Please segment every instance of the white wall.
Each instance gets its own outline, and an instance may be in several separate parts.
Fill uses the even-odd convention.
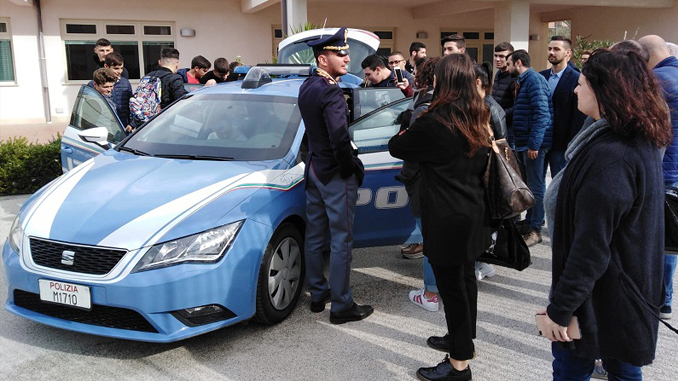
[[[12,36],[12,46],[14,62],[16,84],[0,84],[0,125],[4,119],[19,121],[26,123],[37,123],[45,121],[44,116],[38,54],[36,12],[32,7],[18,6],[6,0],[0,0],[0,17],[10,17],[9,23]]]
[[[619,8],[589,7],[575,8],[557,12],[546,13],[541,16],[544,21],[548,21],[568,19],[572,19],[572,36],[586,36],[591,35],[592,39],[619,41],[624,38],[625,30],[629,39],[633,38],[638,29],[637,38],[650,34],[656,34],[662,36],[667,42],[678,42],[678,4],[672,8],[665,9]]]

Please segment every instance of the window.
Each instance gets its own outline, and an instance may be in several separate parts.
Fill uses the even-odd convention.
[[[395,103],[377,111],[358,121],[350,127],[351,138],[357,146],[360,154],[372,152],[388,151],[388,142],[393,136],[397,134],[400,128],[400,117],[403,112],[412,105],[412,100],[408,99]]]
[[[230,94],[197,94],[182,99],[150,121],[145,127],[126,142],[124,146],[158,156],[209,156],[225,158],[232,160],[270,160],[284,157],[294,140],[301,120],[296,98],[264,95]]]
[[[12,44],[10,32],[9,19],[0,18],[0,83],[15,83],[15,77],[13,57]]]
[[[395,32],[393,28],[379,28],[378,30],[372,29],[372,32],[379,37],[380,41],[379,47],[377,50],[376,54],[387,57],[391,52],[395,50]],[[361,28],[359,29],[370,30],[369,28]]]
[[[123,56],[130,80],[140,79],[146,74],[157,69],[161,50],[166,47],[175,47],[173,22],[163,23],[100,21],[78,21],[62,20],[62,37],[64,41],[67,66],[67,81],[87,81],[91,80],[93,72],[99,67],[98,60],[93,50],[97,39],[105,38],[111,41],[113,49]]]

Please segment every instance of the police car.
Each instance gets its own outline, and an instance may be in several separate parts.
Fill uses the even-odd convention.
[[[305,195],[303,177],[306,148],[303,123],[297,104],[298,89],[312,69],[304,66],[253,67],[242,80],[191,92],[128,137],[121,136],[118,145],[75,167],[34,194],[23,204],[1,252],[9,290],[6,309],[17,315],[55,327],[109,337],[156,342],[173,342],[250,319],[270,325],[282,321],[295,308],[304,280]],[[408,199],[404,186],[393,179],[403,164],[388,154],[387,141],[399,130],[399,117],[412,103],[397,88],[361,88],[349,82],[341,83],[349,108],[350,131],[366,169],[366,177],[359,191],[354,227],[355,248],[421,241],[421,236],[407,207]],[[98,121],[78,131],[77,139],[107,146],[111,132]],[[107,104],[98,93],[90,91],[82,102]],[[86,118],[75,112],[74,121]]]

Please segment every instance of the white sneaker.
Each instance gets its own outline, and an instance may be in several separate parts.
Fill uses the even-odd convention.
[[[491,277],[495,276],[496,272],[493,265],[478,261],[476,261],[475,264],[475,274],[478,281],[479,281],[486,277]]]
[[[410,291],[409,295],[409,299],[412,303],[429,311],[434,312],[439,310],[438,296],[436,295],[429,299],[426,298],[425,293],[425,288],[421,288],[423,289]]]

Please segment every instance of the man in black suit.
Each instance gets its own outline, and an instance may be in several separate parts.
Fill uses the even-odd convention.
[[[318,313],[324,311],[326,302],[331,300],[330,323],[337,324],[364,319],[374,311],[370,305],[359,305],[353,301],[350,284],[351,255],[353,243],[353,222],[357,198],[357,190],[364,176],[364,167],[355,154],[348,130],[348,108],[342,91],[337,81],[339,77],[347,73],[347,66],[350,61],[347,41],[347,28],[342,28],[335,34],[307,42],[313,49],[318,66],[314,74],[303,83],[299,90],[299,109],[305,125],[309,148],[305,171],[307,224],[305,238],[306,276],[311,297],[311,311]],[[329,283],[324,274],[323,248],[327,234],[331,237],[330,248],[330,266]]]
[[[565,151],[569,143],[581,128],[586,117],[578,110],[577,97],[574,90],[578,83],[580,73],[567,64],[572,57],[571,40],[560,36],[553,36],[548,45],[548,59],[552,66],[551,68],[540,72],[547,80],[553,105],[553,144],[546,157],[546,161],[550,167],[552,178],[566,166]],[[546,164],[543,168],[546,172]]]

